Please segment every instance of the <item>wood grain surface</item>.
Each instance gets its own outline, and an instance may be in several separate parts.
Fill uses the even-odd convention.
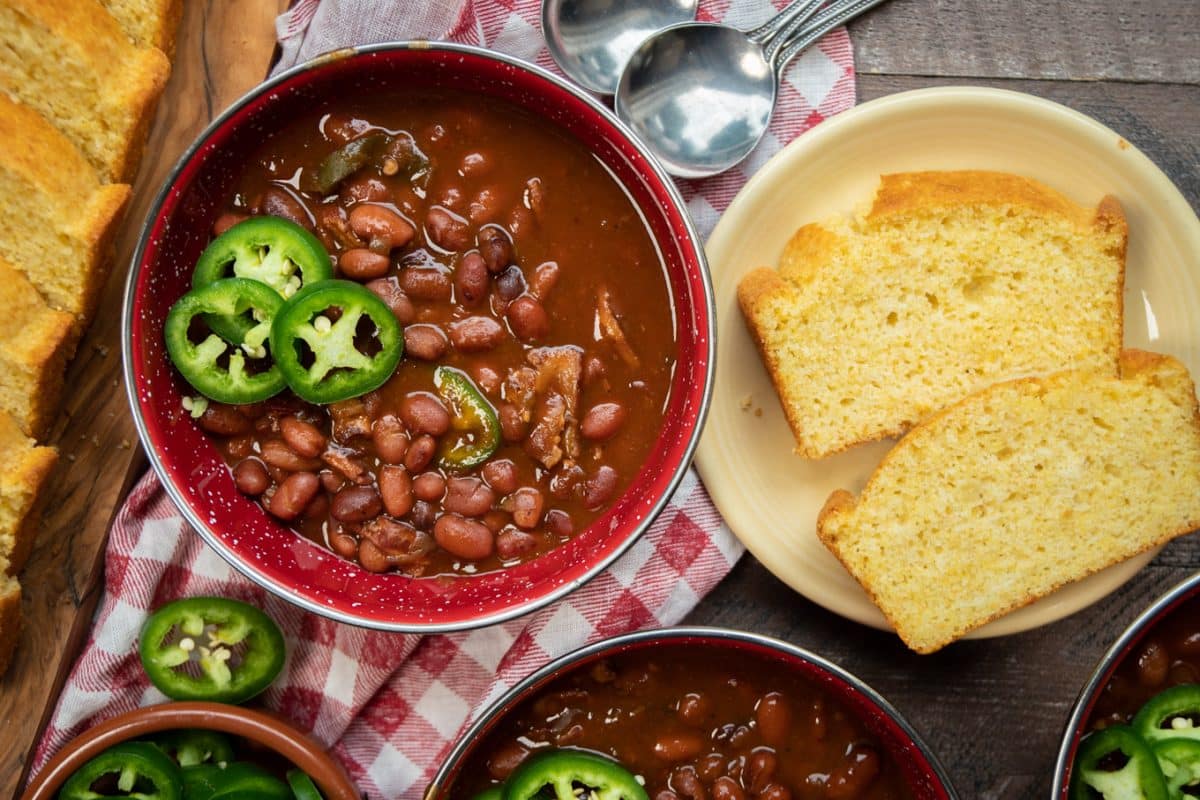
[[[1092,607],[1050,626],[1007,638],[958,643],[932,656],[916,656],[894,636],[847,622],[792,592],[748,555],[686,621],[763,632],[817,651],[860,676],[892,701],[936,751],[964,799],[999,800],[1047,797],[1057,745],[1071,704],[1095,663],[1123,627],[1159,594],[1200,568],[1200,537],[1192,535],[1170,545],[1132,581]],[[119,246],[119,266],[107,289],[105,308],[73,364],[68,413],[55,435],[65,454],[37,552],[26,574],[26,610],[32,622],[14,666],[0,688],[0,796],[12,795],[60,670],[76,636],[83,636],[97,592],[97,555],[113,509],[140,461],[119,375],[118,319],[123,276],[144,211],[173,161],[208,119],[263,76],[273,43],[272,20],[283,0],[188,1],[175,68],[137,187],[135,206]],[[1140,148],[1176,182],[1194,208],[1200,207],[1200,4],[1193,0],[1093,0],[894,0],[850,26],[856,52],[860,100],[931,85],[978,84],[1029,92],[1067,105],[1108,124]]]
[[[187,1],[172,76],[163,96],[135,186],[133,200],[116,245],[115,262],[96,317],[69,368],[62,414],[49,439],[61,453],[33,555],[22,576],[24,627],[13,664],[0,683],[0,797],[14,796],[22,782],[30,751],[53,706],[66,671],[86,634],[101,588],[103,544],[113,515],[133,479],[145,469],[122,383],[120,343],[121,306],[128,266],[149,206],[177,158],[214,115],[262,79],[274,49],[273,19],[286,3],[237,0]]]

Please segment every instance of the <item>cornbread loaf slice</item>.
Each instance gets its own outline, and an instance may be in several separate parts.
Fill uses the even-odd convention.
[[[778,271],[760,268],[746,275],[737,289],[740,307],[774,383],[801,454],[815,459],[863,442],[901,434],[933,412],[995,381],[1077,367],[1114,373],[1122,339],[1122,298],[1127,227],[1118,201],[1107,196],[1096,209],[1084,209],[1036,181],[999,172],[961,171],[884,175],[869,213],[852,219],[838,219],[799,228],[785,248]]]
[[[17,270],[0,258],[0,306],[6,310],[0,317],[0,404],[0,410],[11,415],[25,434],[39,438],[45,433],[58,407],[66,364],[73,353],[77,340],[74,330],[74,319],[70,314],[49,308],[32,284]]]
[[[57,451],[50,447],[38,446],[36,442],[23,434],[13,418],[7,414],[0,412],[0,554],[8,563],[6,574],[15,575],[25,564],[34,543],[40,506],[39,500],[57,461]]]
[[[154,105],[166,81],[170,66],[165,54],[154,48],[134,45],[98,0],[0,0],[0,89],[30,105],[54,123],[80,149],[106,182],[130,183],[143,146]]]
[[[169,56],[173,55],[176,33],[182,11],[182,0],[101,0],[103,5],[135,44],[158,48]]]
[[[1200,416],[1194,386],[1184,365],[1169,356],[1128,350],[1120,356],[1120,377],[1079,370],[997,384],[948,408],[912,429],[884,458],[857,499],[841,489],[830,496],[818,518],[818,537],[857,579],[911,649],[927,654],[985,623],[1105,567],[1200,527]]]
[[[21,587],[17,579],[0,572],[0,678],[4,675],[10,663],[19,638],[21,627]],[[0,558],[0,570],[6,567],[4,560]]]
[[[65,136],[28,106],[12,100],[0,92],[0,199],[9,212],[0,215],[0,255],[22,271],[52,307],[85,319],[89,317],[105,275],[109,246],[130,195],[130,186],[122,184],[103,185],[95,169]]]

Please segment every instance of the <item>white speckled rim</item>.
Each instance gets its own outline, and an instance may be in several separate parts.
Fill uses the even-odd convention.
[[[442,793],[453,779],[462,760],[491,725],[510,710],[533,689],[599,654],[618,651],[628,646],[649,643],[668,643],[681,640],[697,640],[697,646],[727,642],[750,644],[777,652],[812,665],[846,684],[883,712],[913,744],[930,766],[932,773],[929,777],[937,781],[950,800],[957,800],[958,796],[944,768],[933,753],[907,721],[892,705],[866,683],[837,665],[811,652],[786,642],[759,634],[721,628],[697,626],[681,626],[662,629],[638,631],[598,641],[555,659],[515,685],[487,707],[460,737],[438,770],[424,795],[424,800],[443,800]]]
[[[276,596],[316,614],[361,627],[408,633],[440,633],[488,626],[522,616],[563,598],[606,569],[643,535],[666,506],[689,467],[706,420],[715,375],[716,317],[711,278],[702,243],[674,182],[632,132],[603,105],[571,83],[535,65],[507,55],[467,45],[419,40],[348,48],[328,53],[296,66],[255,87],[214,119],[184,152],[165,181],[148,212],[130,266],[122,312],[122,346],[124,381],[139,439],[166,492],[185,519],[219,555],[249,579]],[[674,466],[665,490],[622,543],[578,577],[526,602],[515,604],[496,613],[451,623],[394,623],[341,612],[302,595],[265,575],[236,556],[198,515],[175,485],[154,447],[139,403],[133,363],[132,312],[141,266],[152,227],[186,165],[221,126],[247,104],[297,75],[348,58],[395,50],[446,51],[492,60],[523,71],[566,92],[598,114],[630,143],[673,205],[686,232],[686,246],[696,261],[703,292],[696,305],[702,301],[708,321],[705,331],[707,367],[698,416],[678,464]]]

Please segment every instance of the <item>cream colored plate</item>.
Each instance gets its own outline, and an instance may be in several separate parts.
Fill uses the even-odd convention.
[[[818,604],[853,620],[884,629],[887,623],[859,586],[815,537],[815,516],[835,487],[858,492],[891,442],[874,443],[821,461],[807,461],[792,453],[793,440],[772,387],[736,306],[736,285],[743,274],[757,266],[774,266],[787,239],[799,225],[849,211],[872,194],[882,173],[916,170],[973,168],[1009,171],[1043,181],[1082,205],[1094,205],[1105,193],[1113,193],[1123,205],[1130,227],[1125,296],[1125,345],[1174,354],[1200,377],[1200,222],[1180,193],[1157,167],[1117,134],[1093,120],[1057,104],[1023,94],[986,88],[956,87],[905,92],[866,103],[818,125],[772,158],[740,192],[706,243],[716,294],[719,333],[715,393],[696,460],[710,494],[727,522],[754,555],[779,578]],[[975,631],[978,637],[1015,633],[1054,621],[1089,605],[1125,582],[1153,557],[1151,552],[1103,571]]]

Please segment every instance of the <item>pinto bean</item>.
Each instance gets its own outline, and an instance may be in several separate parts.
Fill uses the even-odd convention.
[[[744,783],[747,789],[753,794],[760,794],[771,782],[778,768],[778,757],[773,749],[766,747],[757,747],[751,753],[746,765],[744,777]]]
[[[312,220],[302,203],[287,191],[277,185],[272,185],[263,192],[258,202],[258,209],[261,214],[283,218],[309,230],[313,227]]]
[[[507,442],[518,442],[524,439],[528,428],[528,422],[522,418],[520,410],[514,405],[507,403],[502,403],[497,410],[503,439]]]
[[[408,325],[415,317],[415,310],[411,300],[400,287],[398,279],[394,277],[375,279],[365,284],[366,288],[382,299],[402,325]]]
[[[359,546],[358,540],[353,536],[344,532],[339,532],[329,536],[329,543],[331,548],[336,553],[344,558],[351,559],[355,558],[358,554]]]
[[[532,296],[525,294],[512,301],[507,307],[506,316],[510,327],[515,335],[523,341],[531,341],[543,338],[548,334],[550,328],[548,315],[540,302]]]
[[[669,780],[670,785],[679,796],[688,800],[708,800],[708,793],[703,783],[692,766],[687,765],[680,767],[676,767],[671,773]]]
[[[520,528],[528,530],[536,528],[541,522],[544,505],[544,499],[542,493],[534,487],[522,487],[512,494],[510,498],[514,523]]]
[[[400,288],[411,298],[427,301],[438,302],[450,301],[452,294],[452,283],[449,274],[435,268],[421,268],[407,267],[400,273],[399,280]]]
[[[465,306],[473,306],[477,304],[486,296],[489,286],[490,278],[489,273],[482,257],[478,251],[470,251],[463,256],[455,272],[455,285],[457,300]]]
[[[689,692],[682,697],[677,708],[677,714],[684,723],[697,728],[704,723],[712,708],[712,702],[708,695],[695,692]]]
[[[321,465],[320,459],[304,457],[291,450],[283,440],[277,439],[270,439],[262,443],[260,453],[262,460],[268,464],[290,472],[311,471],[315,472]]]
[[[432,529],[439,515],[437,507],[431,503],[418,500],[414,504],[409,516],[409,519],[414,527],[420,530],[428,531]]]
[[[660,733],[653,744],[653,751],[656,757],[667,762],[678,762],[690,760],[699,754],[704,746],[704,739],[693,731],[677,731],[673,732]]]
[[[557,263],[553,261],[548,261],[541,264],[535,269],[533,277],[529,285],[529,292],[540,301],[544,303],[559,277],[560,269]]]
[[[446,483],[446,496],[443,502],[443,507],[446,511],[460,514],[465,517],[481,517],[492,507],[496,498],[493,490],[476,476],[450,477]]]
[[[427,434],[416,437],[411,444],[405,457],[404,465],[411,473],[423,470],[433,459],[437,445],[436,439]]]
[[[387,274],[390,267],[390,261],[387,255],[381,254],[366,248],[354,248],[343,252],[338,258],[338,270],[346,278],[357,281],[365,281],[380,278]]]
[[[500,299],[507,303],[524,294],[528,290],[523,271],[517,265],[513,264],[505,268],[496,277],[496,288]]]
[[[755,708],[756,723],[764,742],[769,745],[776,747],[780,747],[784,745],[792,728],[792,712],[785,698],[780,692],[769,692],[760,699]]]
[[[374,421],[372,425],[372,439],[376,453],[381,461],[388,464],[398,464],[403,461],[409,446],[409,438],[405,428],[400,419],[393,415],[387,414]]]
[[[450,513],[440,516],[434,525],[433,533],[437,544],[452,555],[465,560],[476,561],[486,558],[493,553],[494,538],[490,530],[483,523]]]
[[[482,476],[489,486],[497,492],[504,495],[511,493],[518,488],[518,473],[515,465],[510,459],[497,459],[487,462],[481,469]]]
[[[197,424],[205,431],[219,436],[228,437],[250,433],[254,428],[254,422],[233,406],[211,401],[197,420]]]
[[[508,741],[496,748],[487,762],[488,772],[495,778],[502,781],[507,779],[511,773],[529,756],[530,750],[517,741]]]
[[[500,390],[503,380],[499,372],[485,364],[481,364],[475,366],[472,372],[476,382],[480,389],[486,394],[496,395]]]
[[[525,555],[535,550],[538,542],[538,538],[531,533],[509,526],[499,531],[496,537],[496,551],[499,558],[503,561],[508,561]]]
[[[443,250],[451,252],[460,252],[466,249],[470,243],[470,233],[469,224],[467,220],[443,206],[435,205],[427,212],[425,220],[425,231],[427,239],[433,244]]]
[[[501,227],[497,225],[484,225],[479,231],[476,238],[480,253],[489,272],[496,274],[500,273],[513,262],[513,245],[509,234]]]
[[[405,396],[400,405],[400,417],[410,432],[429,434],[436,437],[444,434],[449,428],[451,420],[450,414],[438,398],[427,392],[414,392]]]
[[[260,460],[253,458],[247,458],[238,463],[233,470],[233,477],[237,488],[241,493],[253,497],[257,497],[264,493],[271,484],[271,480],[266,468]]]
[[[727,776],[720,776],[713,782],[711,791],[712,795],[712,800],[745,800],[745,793],[739,784],[731,778]]]
[[[381,468],[378,479],[378,485],[383,505],[388,514],[398,518],[407,515],[412,509],[414,502],[413,482],[409,472],[402,466],[389,464]]]
[[[596,510],[610,499],[616,490],[618,481],[618,475],[615,469],[606,465],[601,465],[590,479],[586,481],[583,500],[586,507],[590,510]]]
[[[404,246],[411,241],[415,233],[414,227],[397,212],[385,206],[368,203],[360,203],[352,208],[349,215],[349,224],[356,235],[372,243],[372,247],[388,250]]]
[[[330,493],[335,493],[341,489],[347,483],[343,475],[331,469],[323,469],[318,475],[324,490]]]
[[[280,419],[280,433],[290,449],[300,456],[307,458],[317,458],[325,448],[327,441],[325,435],[315,426],[296,417],[289,416]]]
[[[498,217],[501,207],[504,203],[501,191],[495,187],[483,187],[468,206],[467,215],[471,222],[477,224],[485,223]]]
[[[428,361],[436,361],[442,357],[449,345],[446,335],[437,325],[421,323],[407,326],[404,331],[405,347],[406,354],[415,358]]]
[[[561,539],[565,539],[571,536],[574,530],[573,526],[573,522],[569,514],[565,511],[558,509],[552,509],[546,513],[545,517],[546,529],[552,535]]]
[[[365,171],[346,178],[340,185],[339,198],[344,202],[352,202],[358,204],[389,200],[391,193],[386,184],[376,176]]]
[[[431,503],[435,503],[441,500],[446,490],[446,480],[440,473],[431,471],[422,473],[413,479],[413,492],[417,499]]]
[[[375,488],[367,486],[350,486],[341,490],[333,497],[331,511],[332,516],[340,521],[353,523],[360,522],[379,516],[383,509],[382,499]]]
[[[625,407],[619,403],[612,402],[598,403],[589,409],[584,416],[580,424],[580,434],[586,438],[595,441],[601,441],[611,438],[620,430],[627,416]]]
[[[289,521],[298,518],[317,494],[320,487],[320,481],[315,473],[306,471],[294,473],[285,478],[267,502],[266,507],[269,512],[282,520]]]
[[[242,435],[233,437],[227,440],[225,444],[226,455],[232,459],[242,459],[248,457],[254,453],[255,441],[253,435]]]
[[[369,540],[363,539],[358,546],[358,560],[363,568],[374,573],[383,573],[391,569],[391,563],[386,553]]]
[[[451,322],[449,326],[449,337],[455,348],[463,352],[480,352],[492,349],[502,341],[505,335],[504,329],[493,317],[476,315]]]
[[[759,800],[791,800],[792,796],[790,790],[782,784],[774,782],[763,789],[759,794]]]
[[[844,761],[830,773],[826,786],[826,796],[834,800],[862,797],[879,773],[881,766],[880,756],[873,748],[855,743]]]
[[[214,236],[220,236],[232,227],[248,218],[247,214],[226,211],[220,214],[215,221],[212,228],[212,232]]]
[[[1143,647],[1136,660],[1138,682],[1143,686],[1154,688],[1162,685],[1166,680],[1170,666],[1170,656],[1166,649],[1157,641],[1152,639]]]

